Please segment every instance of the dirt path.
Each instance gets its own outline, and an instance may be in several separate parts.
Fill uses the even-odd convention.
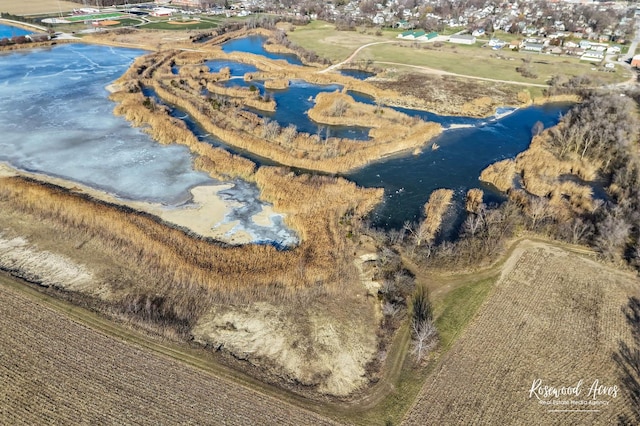
[[[349,62],[362,50],[368,47],[376,45],[392,43],[398,42],[394,40],[394,41],[373,42],[361,46],[356,49],[348,58],[337,64],[335,64],[323,70],[319,71],[319,73],[325,73],[333,70]]]
[[[502,80],[466,75],[453,73],[423,66],[412,65],[394,62],[374,61],[375,63],[407,67],[418,69],[424,72],[432,74],[452,76],[462,78],[501,83],[515,85],[531,87],[538,87],[545,88],[550,87],[545,84],[541,84],[521,82],[506,80]]]

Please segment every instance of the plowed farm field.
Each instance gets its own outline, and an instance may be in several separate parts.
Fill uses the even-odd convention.
[[[489,297],[463,335],[445,356],[425,384],[415,404],[404,421],[408,425],[458,425],[595,424],[616,424],[620,415],[631,415],[631,404],[621,370],[614,357],[622,354],[634,365],[633,357],[620,351],[620,343],[625,342],[631,348],[637,348],[625,313],[631,297],[638,296],[640,282],[634,275],[620,272],[577,254],[541,243],[523,242],[506,263],[501,277]]]
[[[65,315],[2,283],[0,275],[0,425],[36,424],[119,424],[280,425],[333,424],[329,420],[271,397],[151,351],[104,334],[73,321]]]

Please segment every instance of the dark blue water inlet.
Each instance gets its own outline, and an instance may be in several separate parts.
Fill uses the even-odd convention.
[[[272,112],[246,108],[260,117],[273,119],[282,127],[286,127],[291,124],[295,125],[298,131],[308,133],[312,135],[318,134],[321,138],[332,137],[365,141],[369,139],[369,128],[356,126],[336,126],[317,123],[307,117],[306,112],[314,106],[315,97],[322,92],[332,92],[343,89],[341,85],[336,84],[328,85],[318,85],[299,80],[293,80],[287,89],[279,90],[265,90],[263,81],[255,81],[247,82],[240,78],[233,78],[225,83],[226,88],[235,86],[244,87],[255,86],[261,95],[269,94],[276,102],[276,111]]]
[[[374,75],[375,75],[375,73],[367,71],[354,69],[342,69],[338,71],[340,74],[360,80],[364,80]]]
[[[169,114],[173,117],[179,119],[184,122],[187,127],[199,140],[207,143],[213,146],[221,148],[235,155],[239,155],[252,161],[258,166],[276,166],[281,164],[267,158],[261,157],[248,151],[233,147],[225,143],[218,138],[208,133],[190,114],[178,107],[169,104],[160,99],[154,90],[149,87],[143,87],[142,92],[144,96],[152,98],[158,104],[163,105],[169,109]]]
[[[488,203],[504,201],[504,195],[494,188],[479,181],[480,172],[489,165],[502,159],[513,158],[528,147],[531,139],[531,129],[537,121],[541,121],[546,128],[557,124],[559,117],[569,109],[569,104],[554,104],[520,109],[497,121],[476,127],[447,130],[433,141],[440,146],[437,150],[426,149],[422,154],[391,159],[372,164],[345,176],[359,185],[366,187],[381,187],[385,189],[384,200],[371,215],[371,220],[376,227],[401,229],[405,221],[417,221],[423,217],[423,207],[433,190],[441,188],[449,188],[455,191],[454,201],[456,213],[445,224],[444,234],[455,232],[463,214],[463,204],[467,190],[474,187],[482,189],[485,194],[484,200]]]
[[[246,64],[239,62],[235,61],[221,60],[216,59],[216,60],[205,61],[205,65],[209,67],[210,72],[214,73],[219,72],[224,68],[229,68],[232,77],[243,77],[247,73],[257,72],[259,70],[254,65]]]
[[[0,39],[26,35],[34,32],[32,31],[26,30],[18,27],[6,25],[0,25]]]
[[[555,104],[521,109],[514,112],[508,108],[500,109],[497,114],[513,112],[505,117],[476,118],[438,115],[424,111],[393,107],[398,111],[429,121],[439,123],[448,129],[433,141],[440,147],[436,150],[427,149],[420,155],[405,155],[372,164],[344,176],[364,187],[382,187],[385,191],[384,200],[371,215],[373,225],[384,228],[401,228],[406,221],[417,221],[423,217],[423,206],[434,189],[449,188],[455,191],[454,201],[455,207],[444,225],[443,235],[454,236],[464,215],[463,203],[466,191],[475,187],[483,189],[486,203],[502,202],[505,196],[494,188],[479,181],[480,172],[490,164],[506,158],[513,158],[528,147],[531,137],[531,130],[537,121],[541,121],[546,128],[557,124],[559,117],[569,109],[569,104]],[[294,80],[288,89],[280,91],[265,91],[262,82],[246,82],[239,78],[228,81],[228,85],[255,85],[262,94],[270,92],[278,104],[276,113],[255,112],[262,116],[273,118],[283,127],[293,123],[299,130],[314,134],[323,131],[315,124],[303,113],[313,106],[313,100],[319,92],[341,90],[341,85],[320,86]],[[256,47],[262,41],[241,39],[241,45],[227,44],[227,51],[238,50],[261,54]],[[358,102],[374,104],[373,98],[356,92],[348,92]],[[349,132],[349,128],[337,131],[332,130],[332,136],[340,136],[340,131]],[[353,134],[345,133],[345,137],[355,138]]]
[[[303,65],[298,56],[293,54],[271,53],[266,51],[263,46],[266,40],[266,37],[253,35],[246,37],[232,40],[227,42],[222,45],[222,50],[227,53],[236,52],[245,52],[263,56],[275,60],[282,59],[294,65]]]

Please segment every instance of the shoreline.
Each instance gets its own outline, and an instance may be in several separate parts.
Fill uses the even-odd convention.
[[[158,203],[123,199],[104,190],[91,187],[85,184],[68,179],[35,172],[31,172],[18,169],[5,162],[0,162],[0,178],[23,177],[32,179],[41,184],[51,184],[102,202],[127,207],[139,212],[151,214],[168,223],[180,228],[186,229],[205,238],[212,238],[228,244],[249,244],[253,243],[249,234],[242,230],[226,237],[226,228],[223,233],[220,228],[224,228],[224,218],[230,211],[228,203],[219,196],[218,192],[233,187],[233,183],[221,183],[209,185],[198,185],[189,189],[189,199],[179,205],[169,206]],[[264,222],[264,218],[256,218],[257,221]]]

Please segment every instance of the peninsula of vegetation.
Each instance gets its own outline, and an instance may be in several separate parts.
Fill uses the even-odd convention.
[[[340,20],[302,22],[293,15],[214,21],[211,28],[190,32],[143,28],[148,24],[181,26],[181,22],[151,20],[138,27],[88,32],[80,38],[43,40],[39,47],[73,42],[145,49],[107,89],[115,118],[164,147],[178,147],[192,157],[192,168],[214,183],[187,187],[192,197],[178,206],[123,199],[76,181],[0,165],[0,305],[6,308],[3,342],[22,349],[30,339],[53,351],[33,353],[33,363],[17,360],[9,374],[10,414],[0,413],[0,423],[19,419],[37,422],[16,382],[37,381],[38,374],[75,377],[60,359],[60,339],[82,339],[68,348],[70,357],[80,358],[82,344],[95,364],[78,367],[84,384],[104,380],[104,389],[119,389],[117,378],[96,373],[103,366],[159,391],[157,404],[146,389],[138,394],[160,424],[176,420],[159,402],[210,399],[224,409],[191,416],[185,404],[175,411],[190,419],[221,422],[385,424],[528,422],[539,417],[554,423],[576,421],[567,412],[554,417],[524,391],[539,377],[555,377],[560,382],[593,374],[619,392],[592,418],[601,423],[639,421],[637,373],[640,247],[640,155],[638,150],[640,92],[626,74],[554,75],[544,79],[536,74],[567,65],[557,58],[508,65],[512,52],[502,56],[469,50],[472,64],[490,61],[501,75],[462,74],[450,55],[460,59],[462,53],[435,40],[426,45],[406,41],[405,28],[355,29]],[[549,128],[540,122],[525,130],[528,147],[482,164],[475,187],[444,185],[420,194],[421,184],[406,190],[419,199],[419,216],[400,227],[379,228],[370,216],[382,203],[393,204],[405,188],[384,191],[380,175],[370,187],[358,186],[350,173],[394,159],[441,154],[440,138],[476,127],[492,132],[498,107],[519,108],[558,100],[569,102]],[[232,224],[213,230],[211,222],[221,222],[234,202],[219,197],[221,190],[240,183],[253,186],[262,204],[258,212],[241,212],[252,222],[270,224],[274,213],[297,238],[289,244],[225,235]],[[273,96],[300,85],[323,87],[296,111],[318,131],[303,131],[277,114],[286,107]],[[225,51],[223,44],[252,36],[265,38],[263,53],[295,55],[300,65],[254,53]],[[44,401],[42,405],[55,420],[68,420],[70,406],[85,420],[84,395],[75,395],[56,415]],[[415,109],[465,118],[469,124],[442,125],[412,114]],[[106,412],[122,406],[135,418],[137,399],[123,400],[110,396],[97,404]],[[345,69],[371,73],[364,80],[340,72]],[[124,359],[136,372],[123,372],[113,358]],[[49,400],[60,401],[60,393],[44,383]],[[9,51],[37,46],[10,43],[0,49]],[[435,57],[443,59],[435,71],[424,62]],[[249,398],[237,406],[221,397],[227,391],[231,400]],[[285,403],[270,415],[268,407]],[[132,347],[139,356],[124,355]],[[187,390],[184,380],[198,384]],[[574,365],[569,372],[556,366]]]

